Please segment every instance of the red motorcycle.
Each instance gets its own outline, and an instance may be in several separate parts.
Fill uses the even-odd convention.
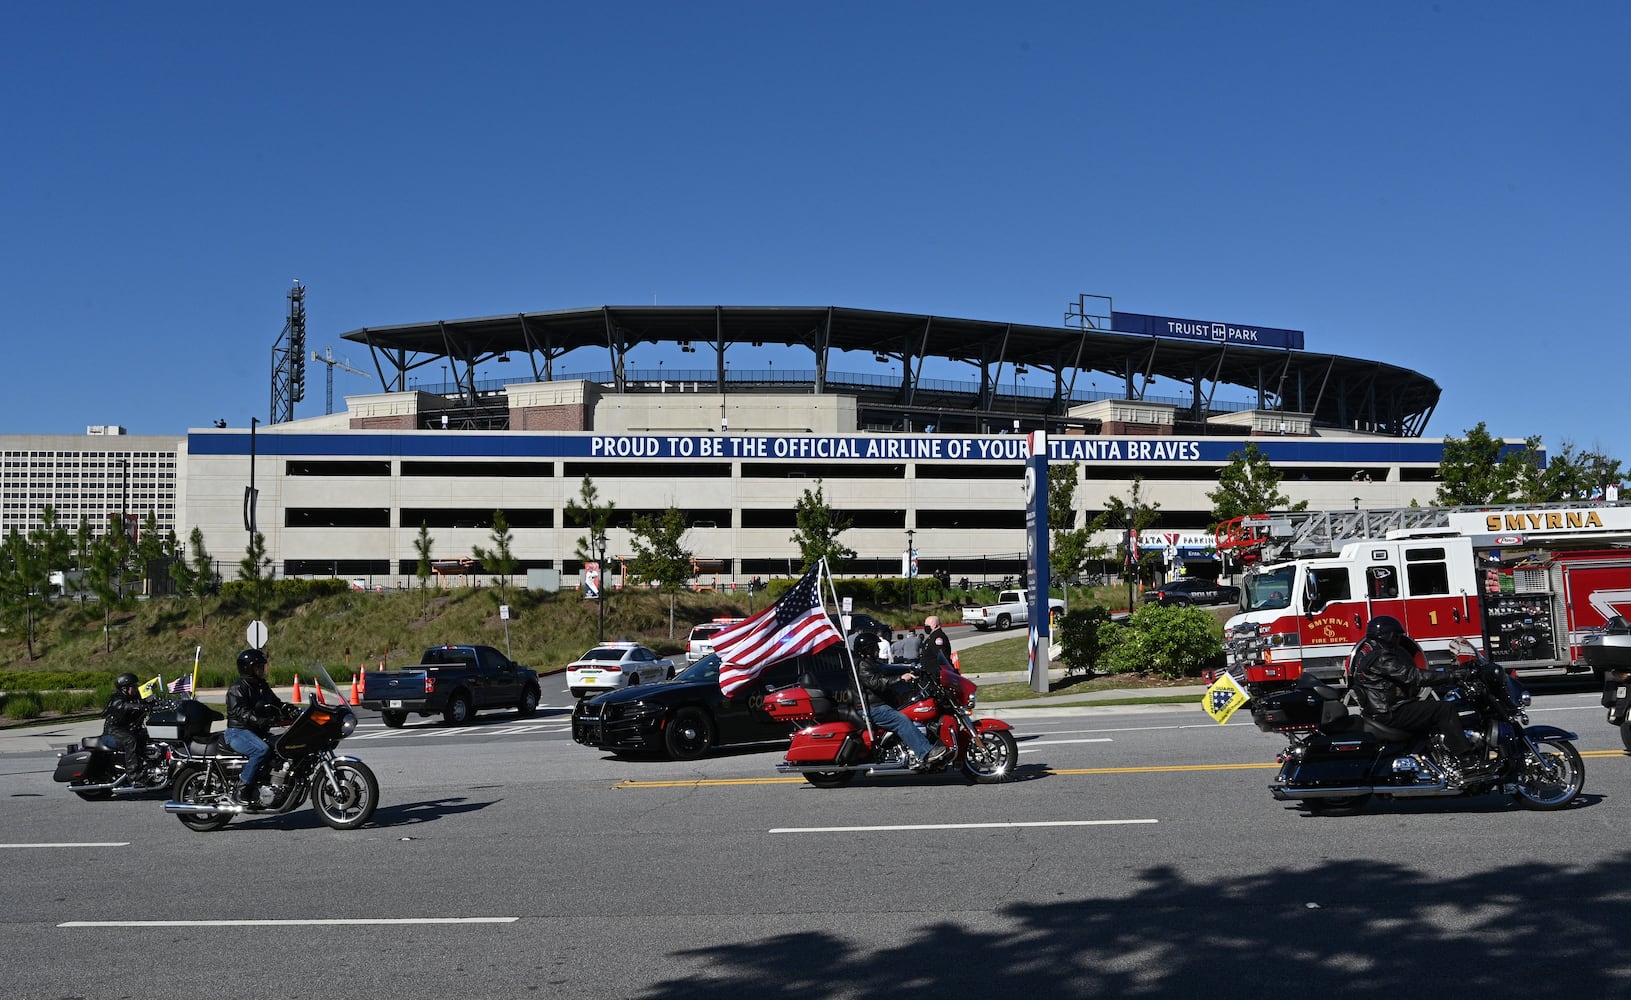
[[[850,691],[831,692],[807,683],[766,692],[762,707],[774,719],[805,724],[793,734],[789,750],[777,772],[802,774],[813,786],[824,788],[842,787],[858,774],[912,772],[917,765],[895,733],[874,724],[870,726]],[[992,718],[973,719],[969,713],[975,707],[977,685],[951,668],[942,668],[938,682],[924,677],[917,680],[919,697],[898,710],[912,722],[925,728],[930,738],[956,751],[932,770],[940,771],[959,766],[975,783],[1002,783],[1013,773],[1019,752],[1010,724]]]

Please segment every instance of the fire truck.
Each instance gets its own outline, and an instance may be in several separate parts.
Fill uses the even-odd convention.
[[[1224,626],[1231,670],[1257,692],[1292,683],[1306,671],[1327,680],[1342,677],[1346,658],[1372,617],[1391,614],[1421,646],[1428,666],[1451,663],[1450,641],[1463,638],[1509,668],[1587,670],[1580,644],[1618,614],[1631,620],[1631,506],[1586,501],[1563,504],[1274,513],[1235,518],[1217,527],[1217,548],[1246,562],[1239,612]]]

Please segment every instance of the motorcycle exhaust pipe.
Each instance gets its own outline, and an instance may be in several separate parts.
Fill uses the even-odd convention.
[[[792,774],[846,772],[893,773],[912,772],[912,768],[905,763],[889,764],[840,765],[832,764],[792,764],[782,763],[775,766],[779,773]]]
[[[238,803],[210,804],[200,804],[169,801],[164,804],[163,808],[166,813],[187,815],[204,816],[225,813],[239,814],[245,810],[245,805]]]
[[[1303,788],[1292,786],[1270,786],[1271,795],[1279,801],[1291,801],[1311,799],[1342,798],[1375,794],[1387,795],[1395,798],[1432,797],[1442,796],[1451,790],[1446,783],[1441,781],[1429,784]]]

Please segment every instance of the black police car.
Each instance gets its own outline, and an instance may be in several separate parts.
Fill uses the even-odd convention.
[[[719,690],[720,657],[711,652],[669,681],[623,688],[577,703],[572,718],[572,732],[575,742],[618,753],[658,754],[681,760],[699,758],[714,747],[784,741],[791,736],[789,723],[773,721],[758,707],[767,688],[786,686],[796,681],[803,656],[769,665],[759,676],[728,698]]]
[[[1190,605],[1238,604],[1240,595],[1239,588],[1213,580],[1197,578],[1180,578],[1146,592],[1145,601],[1165,606]]]

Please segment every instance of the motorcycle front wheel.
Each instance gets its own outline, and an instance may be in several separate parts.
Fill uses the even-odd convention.
[[[963,755],[963,769],[975,781],[981,783],[999,783],[1008,780],[1017,764],[1018,751],[1017,742],[1009,730],[991,730],[976,734]]]
[[[188,768],[180,772],[175,780],[172,794],[175,801],[190,804],[214,803],[230,794],[230,789],[211,768]],[[226,826],[234,816],[230,811],[204,815],[178,814],[178,818],[183,825],[194,831],[209,832],[218,830]]]
[[[1546,811],[1562,809],[1575,799],[1584,786],[1584,767],[1581,755],[1569,740],[1557,738],[1539,738],[1530,741],[1539,755],[1539,761],[1525,763],[1516,780],[1516,794],[1520,804],[1529,810]]]
[[[377,780],[371,770],[359,761],[342,761],[334,763],[324,774],[322,769],[313,777],[311,794],[313,806],[322,822],[335,830],[347,830],[359,828],[370,819],[378,805],[379,793]]]

